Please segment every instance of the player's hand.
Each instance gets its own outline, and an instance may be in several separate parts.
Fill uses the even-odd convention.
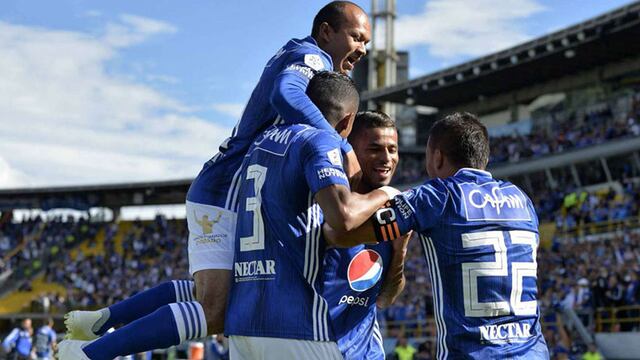
[[[395,254],[401,255],[402,257],[406,256],[408,244],[413,234],[411,230],[410,232],[392,241],[394,253]]]

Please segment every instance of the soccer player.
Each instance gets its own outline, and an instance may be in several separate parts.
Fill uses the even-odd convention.
[[[4,340],[2,344],[5,354],[8,354],[7,359],[14,360],[25,360],[30,358],[32,347],[32,339],[31,337],[33,333],[32,322],[30,318],[26,318],[21,321],[20,327],[14,328]]]
[[[53,328],[54,322],[52,318],[49,318],[44,325],[39,328],[36,332],[35,339],[35,352],[37,360],[49,360],[53,359],[53,351],[57,345],[57,335]]]
[[[489,154],[489,143],[487,129],[475,116],[467,113],[455,113],[436,122],[431,129],[426,150],[426,167],[430,180],[395,197],[390,206],[379,210],[365,225],[351,232],[325,231],[327,238],[342,237],[342,241],[371,240],[386,241],[413,230],[419,233],[432,280],[437,338],[437,359],[473,358],[548,359],[549,355],[540,327],[536,280],[537,273],[536,252],[539,241],[537,216],[531,201],[520,189],[511,183],[494,179],[485,169]]]
[[[324,289],[323,294],[329,307],[329,314],[339,348],[345,359],[384,359],[385,355],[382,338],[377,321],[377,306],[384,307],[392,304],[404,287],[404,261],[410,233],[400,239],[375,245],[358,245],[348,248],[332,247],[326,251],[324,262]],[[352,145],[362,170],[362,177],[356,190],[360,193],[368,193],[374,189],[389,185],[399,161],[397,131],[394,121],[382,112],[366,111],[357,114],[349,140]]]
[[[279,49],[266,65],[239,122],[228,139],[221,145],[219,153],[206,163],[190,187],[186,203],[189,238],[188,248],[190,271],[196,281],[171,281],[140,293],[122,302],[96,312],[71,312],[65,321],[71,339],[91,340],[105,334],[106,330],[120,324],[129,324],[114,332],[103,336],[90,344],[77,341],[62,341],[59,347],[59,356],[63,359],[110,359],[116,356],[175,345],[183,341],[222,332],[233,258],[233,241],[236,219],[235,208],[240,178],[238,170],[245,154],[254,138],[272,124],[303,123],[319,129],[335,131],[305,93],[308,82],[318,71],[331,69],[343,73],[349,72],[366,53],[365,47],[371,37],[368,16],[360,7],[348,1],[334,1],[323,7],[314,18],[311,35],[303,39],[293,39]],[[356,173],[359,167],[351,148],[345,141],[340,147],[347,155],[348,175]]]
[[[354,84],[348,76],[333,72],[323,72],[316,75],[309,84],[306,93],[336,130],[321,130],[306,125],[272,126],[256,139],[246,156],[240,177],[242,181],[238,193],[238,213],[234,267],[234,281],[231,287],[224,332],[230,336],[230,354],[233,359],[342,359],[341,354],[336,343],[328,312],[329,306],[322,295],[323,281],[323,259],[326,245],[322,237],[321,223],[326,222],[334,228],[347,231],[361,225],[365,221],[397,191],[387,186],[364,195],[350,192],[348,179],[343,168],[343,158],[340,145],[350,132],[358,105],[359,97]],[[338,246],[346,245],[337,241]]]

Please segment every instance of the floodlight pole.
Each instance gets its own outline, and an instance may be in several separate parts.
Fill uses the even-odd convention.
[[[377,88],[390,86],[396,84],[396,73],[398,57],[395,51],[394,40],[394,23],[396,16],[396,0],[372,0],[371,11],[371,19],[372,37],[370,49],[369,64],[368,85],[370,91]],[[379,51],[376,47],[376,35],[382,25],[384,25],[385,40],[383,46]],[[395,119],[395,107],[393,103],[386,102],[378,105],[383,111]],[[372,101],[369,101],[369,108],[377,108],[376,104]]]

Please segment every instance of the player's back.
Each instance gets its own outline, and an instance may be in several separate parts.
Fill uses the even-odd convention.
[[[480,359],[503,358],[548,359],[546,346],[541,332],[537,302],[536,269],[536,253],[538,245],[538,221],[532,203],[524,193],[513,184],[493,179],[488,172],[472,169],[461,169],[453,177],[432,180],[395,198],[401,228],[406,229],[408,225],[419,232],[432,281],[434,302],[434,315],[438,333],[436,344],[439,358],[469,358]]]
[[[306,78],[307,83],[313,76],[315,71],[332,70],[332,64],[330,56],[319,48],[312,37],[301,39],[292,39],[276,52],[266,65],[258,83],[254,89],[239,121],[233,129],[231,136],[220,145],[219,153],[206,163],[194,182],[187,196],[188,201],[204,204],[208,204],[228,208],[232,206],[227,188],[237,186],[238,178],[234,176],[239,168],[248,149],[255,138],[269,126],[278,124],[283,122],[271,102],[271,98],[275,85],[277,76],[286,73],[293,73]]]
[[[328,306],[322,297],[323,275],[321,269],[325,246],[321,235],[322,211],[314,201],[313,194],[324,186],[337,183],[349,186],[342,169],[340,149],[341,139],[337,133],[313,128],[305,125],[273,126],[258,137],[248,152],[242,167],[242,184],[239,188],[238,201],[238,215],[234,269],[234,283],[231,290],[227,312],[225,330],[228,335],[287,338],[321,341],[334,340],[328,317]]]
[[[56,339],[56,334],[54,330],[50,327],[45,325],[39,328],[36,333],[34,349],[38,358],[45,358],[52,357],[52,344]]]

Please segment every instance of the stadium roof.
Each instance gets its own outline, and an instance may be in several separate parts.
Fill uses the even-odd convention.
[[[94,185],[34,188],[28,189],[14,189],[0,190],[0,210],[7,209],[33,209],[37,208],[45,210],[61,208],[68,208],[80,210],[86,210],[92,207],[118,208],[126,206],[177,204],[184,203],[186,194],[193,179],[181,179],[168,181]]]
[[[362,93],[362,100],[382,101],[447,108],[462,104],[479,100],[538,83],[544,83],[568,75],[590,69],[631,56],[640,54],[640,0],[573,26],[552,33],[503,51],[498,52],[449,68],[392,86]]]

